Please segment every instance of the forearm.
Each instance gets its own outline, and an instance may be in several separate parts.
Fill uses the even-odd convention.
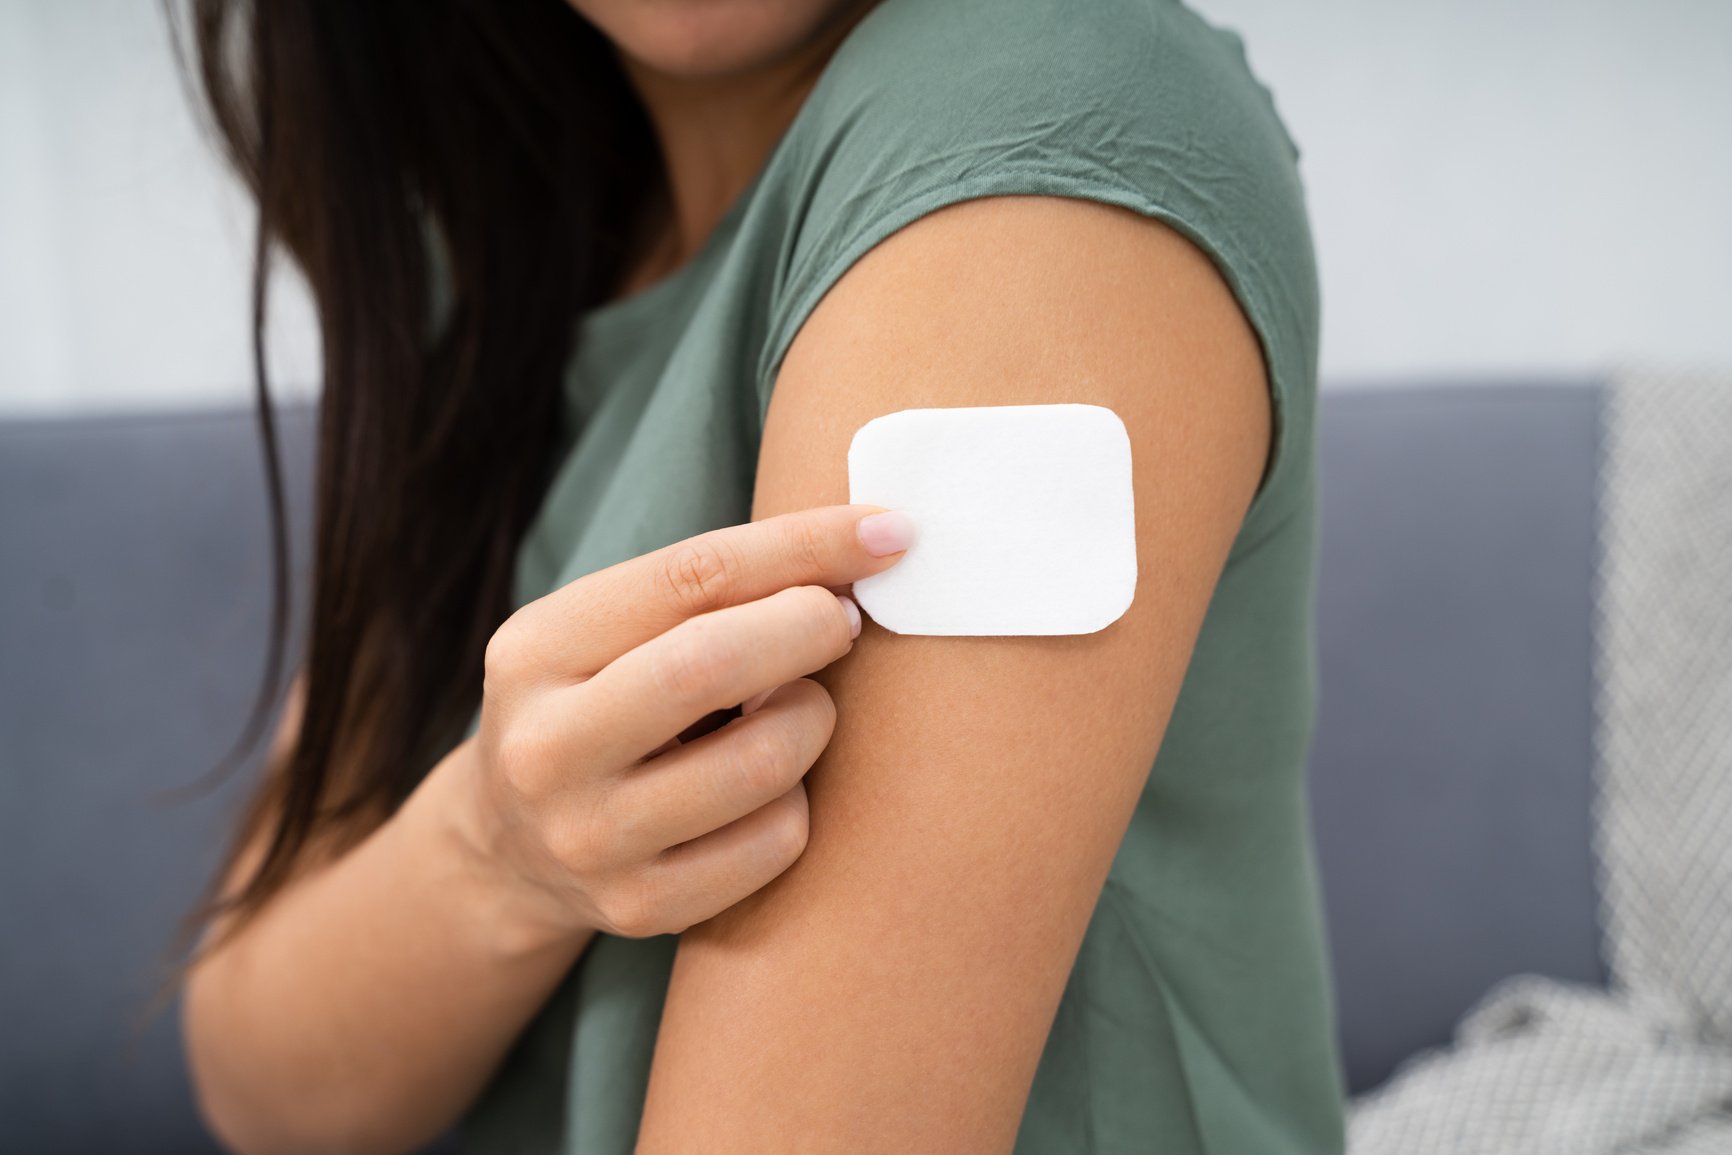
[[[592,937],[548,932],[520,919],[496,872],[488,869],[460,820],[468,747],[462,747],[436,768],[396,815],[345,856],[292,883],[232,939],[195,966],[185,992],[187,1044],[203,1109],[214,1129],[234,1148],[247,1152],[341,1150],[379,1152],[408,1150],[448,1128],[482,1087],[522,1028]]]

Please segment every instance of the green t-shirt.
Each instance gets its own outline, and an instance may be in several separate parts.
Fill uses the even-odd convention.
[[[1123,205],[1176,227],[1215,261],[1258,335],[1268,366],[1277,428],[1274,460],[1226,563],[1151,775],[1090,923],[1038,1067],[1016,1148],[1020,1154],[1139,1153],[1233,1155],[1340,1151],[1343,1127],[1329,988],[1303,778],[1314,696],[1311,596],[1315,532],[1313,420],[1319,300],[1294,146],[1236,38],[1166,0],[885,0],[845,40],[760,173],[692,261],[665,280],[586,315],[567,382],[571,447],[519,555],[518,598],[526,602],[582,575],[709,529],[747,521],[764,414],[783,355],[818,299],[871,247],[922,215],[971,197],[1049,194]],[[628,1155],[634,1144],[677,936],[632,940],[600,935],[531,1025],[464,1126],[467,1145],[478,1152]]]

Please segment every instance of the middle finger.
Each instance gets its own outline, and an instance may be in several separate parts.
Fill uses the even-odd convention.
[[[606,796],[604,821],[623,839],[625,857],[639,860],[715,831],[788,793],[818,759],[834,730],[835,708],[827,692],[813,680],[800,679],[773,689],[760,708],[715,731],[646,761]]]
[[[622,766],[636,761],[708,713],[737,705],[756,694],[815,672],[848,652],[859,629],[859,612],[852,602],[818,586],[795,586],[759,600],[693,617],[621,656],[589,680],[559,692],[582,697],[581,715],[608,721],[592,730],[590,753],[607,765]]]

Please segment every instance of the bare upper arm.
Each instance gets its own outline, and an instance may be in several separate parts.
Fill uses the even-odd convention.
[[[1172,230],[1130,212],[1085,202],[1029,197],[974,201],[928,216],[880,245],[849,271],[808,320],[783,365],[768,417],[758,474],[754,516],[847,500],[846,450],[853,431],[872,417],[906,407],[1083,401],[1112,407],[1132,436],[1140,577],[1134,605],[1099,634],[1050,638],[896,637],[869,624],[852,653],[822,674],[839,707],[833,743],[808,777],[812,827],[806,854],[770,887],[682,936],[658,1042],[639,1150],[1008,1151],[1044,1040],[1088,920],[1157,750],[1218,574],[1261,476],[1270,438],[1269,398],[1258,342],[1208,259]]]

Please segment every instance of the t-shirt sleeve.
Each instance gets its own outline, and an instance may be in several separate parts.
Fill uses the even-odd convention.
[[[1271,465],[1256,503],[1265,506],[1307,454],[1294,452],[1312,433],[1318,316],[1316,272],[1297,168],[1298,151],[1277,115],[1270,94],[1250,72],[1240,39],[1166,0],[886,0],[843,43],[783,143],[793,177],[786,192],[791,226],[772,289],[768,333],[756,376],[761,419],[789,345],[820,299],[870,248],[927,213],[970,199],[999,195],[1050,195],[1087,199],[1127,208],[1164,222],[1190,238],[1219,268],[1261,343],[1272,396],[1274,437]]]

